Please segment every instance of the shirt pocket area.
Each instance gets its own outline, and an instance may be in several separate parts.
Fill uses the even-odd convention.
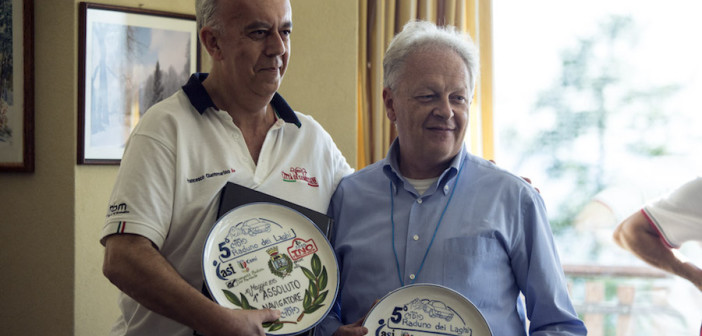
[[[491,306],[504,299],[504,296],[515,284],[507,253],[499,240],[494,237],[482,235],[478,236],[457,237],[446,240],[444,246],[443,275],[444,285],[460,292],[465,295],[479,307]]]

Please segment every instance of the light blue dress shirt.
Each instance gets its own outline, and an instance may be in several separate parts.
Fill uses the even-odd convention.
[[[340,266],[340,287],[335,308],[317,328],[317,335],[331,335],[339,326],[357,321],[367,313],[376,299],[399,287],[412,283],[432,283],[446,286],[461,293],[474,303],[485,317],[494,335],[499,336],[527,335],[524,308],[530,321],[530,335],[586,335],[585,325],[577,317],[567,292],[565,279],[555,247],[542,198],[537,191],[522,179],[499,168],[490,162],[469,154],[464,147],[436,182],[421,196],[399,173],[397,157],[399,148],[395,141],[386,158],[343,179],[332,198],[329,213],[336,222],[331,238]],[[421,270],[419,269],[441,215],[451,195],[452,188],[458,188],[449,205]],[[394,243],[397,256],[397,265],[393,245],[391,206],[394,214]],[[524,304],[519,298],[520,291],[525,294]]]

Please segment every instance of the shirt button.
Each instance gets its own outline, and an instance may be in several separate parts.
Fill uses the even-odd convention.
[[[420,198],[421,199],[417,199],[417,202],[420,204],[422,204],[422,199]]]
[[[448,186],[444,186],[444,191],[447,192],[448,192],[449,188]]]
[[[409,276],[410,280],[414,280],[415,279],[415,275],[414,274],[410,274]]]
[[[417,241],[418,239],[419,241],[419,237],[416,233],[413,237],[413,240]]]

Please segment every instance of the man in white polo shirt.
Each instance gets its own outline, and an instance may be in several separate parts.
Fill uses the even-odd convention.
[[[197,16],[200,40],[213,59],[210,74],[194,74],[180,91],[151,108],[139,122],[128,142],[110,201],[101,241],[106,246],[103,274],[122,291],[119,304],[122,312],[110,335],[193,335],[193,330],[205,335],[263,335],[262,322],[275,320],[279,313],[272,310],[247,311],[227,309],[206,298],[200,291],[203,285],[201,258],[204,241],[216,218],[220,190],[229,181],[302,205],[320,212],[326,212],[330,197],[341,178],[352,171],[329,135],[310,117],[293,111],[277,91],[287,66],[292,26],[290,0],[197,0]]]
[[[692,263],[681,260],[673,254],[672,249],[681,247],[683,243],[690,241],[697,241],[702,242],[702,177],[697,177],[678,187],[670,194],[644,206],[642,210],[633,214],[621,223],[614,232],[614,239],[617,244],[630,251],[643,260],[652,265],[663,270],[679,276],[691,282],[702,292],[702,270]]]

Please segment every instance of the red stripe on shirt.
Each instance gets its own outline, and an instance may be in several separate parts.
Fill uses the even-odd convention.
[[[124,233],[125,228],[126,224],[126,222],[122,221],[118,223],[117,233]]]
[[[655,223],[653,219],[649,217],[649,216],[644,209],[641,209],[641,212],[645,217],[648,221],[651,227],[655,230],[659,237],[659,238],[663,244],[667,247],[672,249],[677,247],[672,246],[665,238],[663,234]]]

